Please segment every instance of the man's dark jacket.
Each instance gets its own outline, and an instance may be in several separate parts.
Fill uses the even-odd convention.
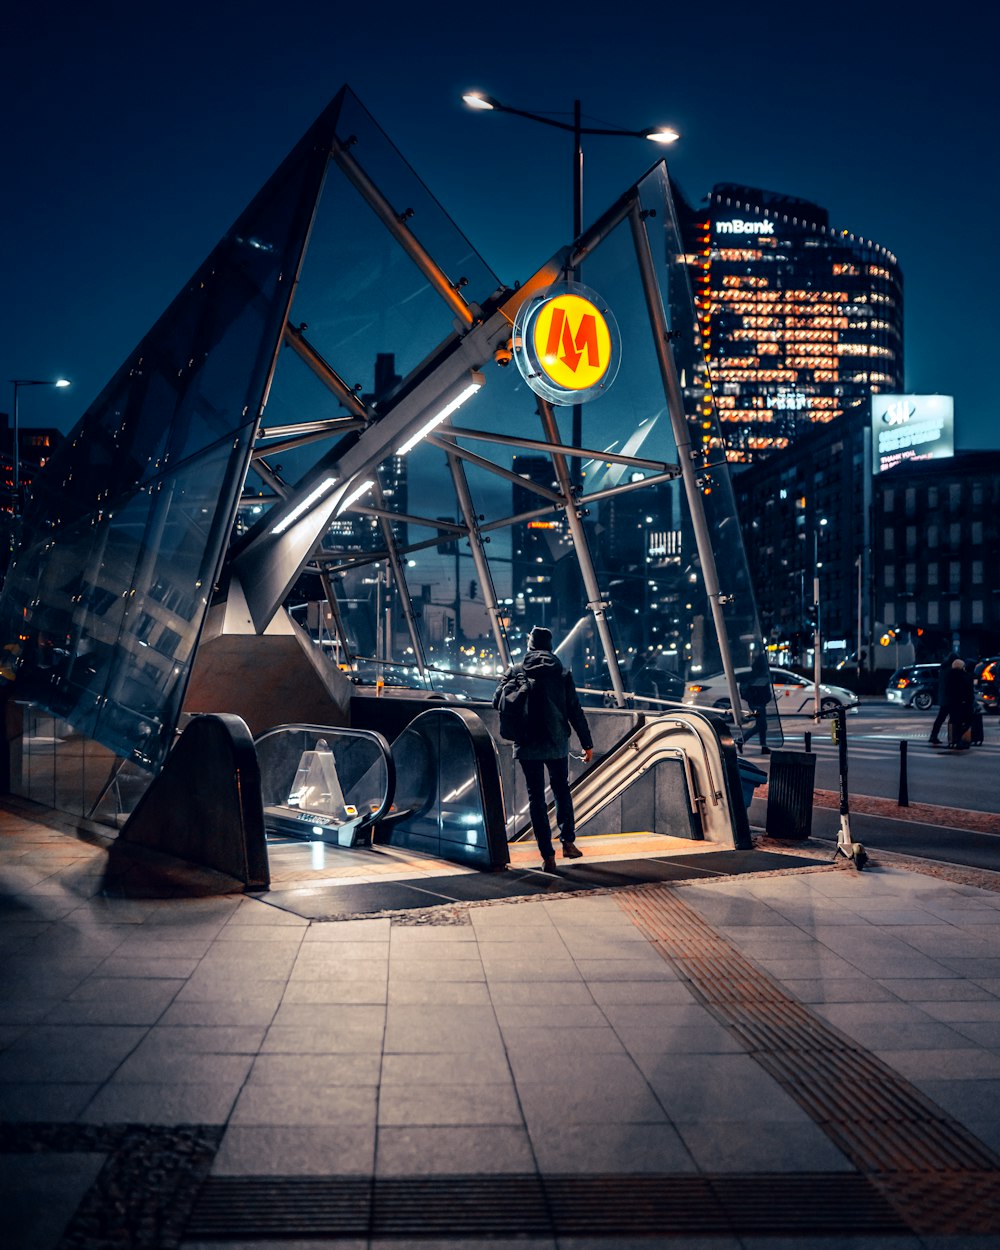
[[[532,682],[529,711],[532,727],[530,739],[522,743],[515,743],[513,751],[515,759],[542,760],[564,757],[568,754],[571,728],[575,731],[584,749],[592,749],[593,741],[571,674],[550,650],[529,650],[520,666]]]

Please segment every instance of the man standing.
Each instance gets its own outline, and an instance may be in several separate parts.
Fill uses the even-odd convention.
[[[589,764],[593,756],[593,741],[571,674],[552,651],[552,634],[548,628],[536,627],[529,634],[528,651],[522,664],[517,666],[530,680],[528,711],[529,728],[523,739],[515,741],[513,753],[523,771],[529,802],[529,811],[534,835],[543,859],[543,872],[556,872],[556,862],[547,810],[545,774],[547,770],[555,804],[563,857],[571,860],[583,856],[575,844],[574,811],[568,776],[568,754],[571,728],[575,731],[584,749],[584,760]],[[500,691],[509,677],[510,672],[503,677],[494,698],[494,707],[498,705]]]

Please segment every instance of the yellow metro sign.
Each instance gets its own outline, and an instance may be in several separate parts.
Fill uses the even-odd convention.
[[[547,301],[534,320],[534,347],[540,368],[555,385],[567,390],[583,390],[599,383],[611,366],[612,344],[607,322],[598,307],[589,300],[575,294],[561,294]]]
[[[613,315],[597,294],[579,284],[565,283],[549,289],[522,307],[515,324],[514,354],[520,371],[533,390],[551,402],[568,405],[586,402],[601,395],[615,379],[620,361],[620,338]]]

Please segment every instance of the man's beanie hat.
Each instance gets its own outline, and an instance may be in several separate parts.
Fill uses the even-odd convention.
[[[530,649],[539,650],[551,650],[552,642],[552,633],[548,628],[535,626],[532,630],[529,636],[528,643]]]

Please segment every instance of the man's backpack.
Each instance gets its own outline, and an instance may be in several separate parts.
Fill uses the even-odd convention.
[[[526,742],[530,736],[531,725],[530,708],[532,681],[520,666],[516,666],[500,680],[493,699],[493,707],[499,711],[499,732],[501,737],[516,744]]]

